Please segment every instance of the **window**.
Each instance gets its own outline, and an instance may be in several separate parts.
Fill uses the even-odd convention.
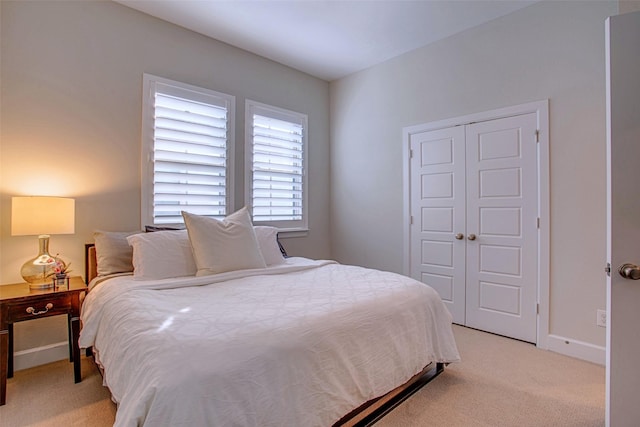
[[[146,74],[144,78],[142,166],[142,225],[179,224],[183,222],[181,211],[218,218],[224,217],[232,205],[232,150],[235,97],[228,95]]]
[[[307,115],[270,106],[247,100],[245,112],[246,118],[246,142],[245,155],[247,159],[245,194],[247,204],[251,209],[254,223],[275,226],[284,231],[301,231],[307,229],[307,181],[305,176]]]

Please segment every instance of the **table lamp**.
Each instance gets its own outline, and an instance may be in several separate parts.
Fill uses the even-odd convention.
[[[75,200],[70,198],[33,196],[12,197],[11,234],[15,236],[26,235],[38,235],[39,241],[39,251],[37,256],[25,262],[21,269],[21,274],[24,280],[29,283],[31,289],[45,289],[53,286],[53,277],[56,273],[56,269],[66,269],[66,265],[60,257],[49,255],[49,242],[50,234],[73,234],[75,230]]]

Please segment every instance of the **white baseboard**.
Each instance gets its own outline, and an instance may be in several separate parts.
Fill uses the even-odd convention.
[[[17,371],[69,358],[69,346],[68,341],[66,341],[48,345],[20,351],[14,352],[14,371]]]
[[[555,335],[548,335],[547,340],[547,346],[549,350],[565,355],[584,360],[604,366],[606,362],[606,349],[605,347],[592,344],[573,339]]]

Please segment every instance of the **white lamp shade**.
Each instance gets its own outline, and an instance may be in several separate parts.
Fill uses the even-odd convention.
[[[73,234],[75,231],[75,200],[70,198],[34,196],[26,196],[24,197],[12,197],[11,234],[16,236],[23,235],[66,234]]]

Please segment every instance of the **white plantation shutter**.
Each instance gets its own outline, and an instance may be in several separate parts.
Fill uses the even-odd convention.
[[[230,164],[229,157],[230,126],[234,100],[231,96],[151,76],[145,74],[145,91],[148,95],[145,116],[148,120],[145,124],[146,135],[142,135],[146,145],[147,156],[143,155],[143,224],[179,224],[183,222],[181,211],[220,218],[227,214],[230,203]],[[144,184],[145,176],[149,182]]]
[[[253,221],[257,223],[268,223],[283,229],[306,229],[305,135],[307,119],[305,115],[264,105],[251,101],[247,101],[247,125],[248,129],[247,152],[251,159],[248,177],[249,193],[247,199],[251,201]]]

